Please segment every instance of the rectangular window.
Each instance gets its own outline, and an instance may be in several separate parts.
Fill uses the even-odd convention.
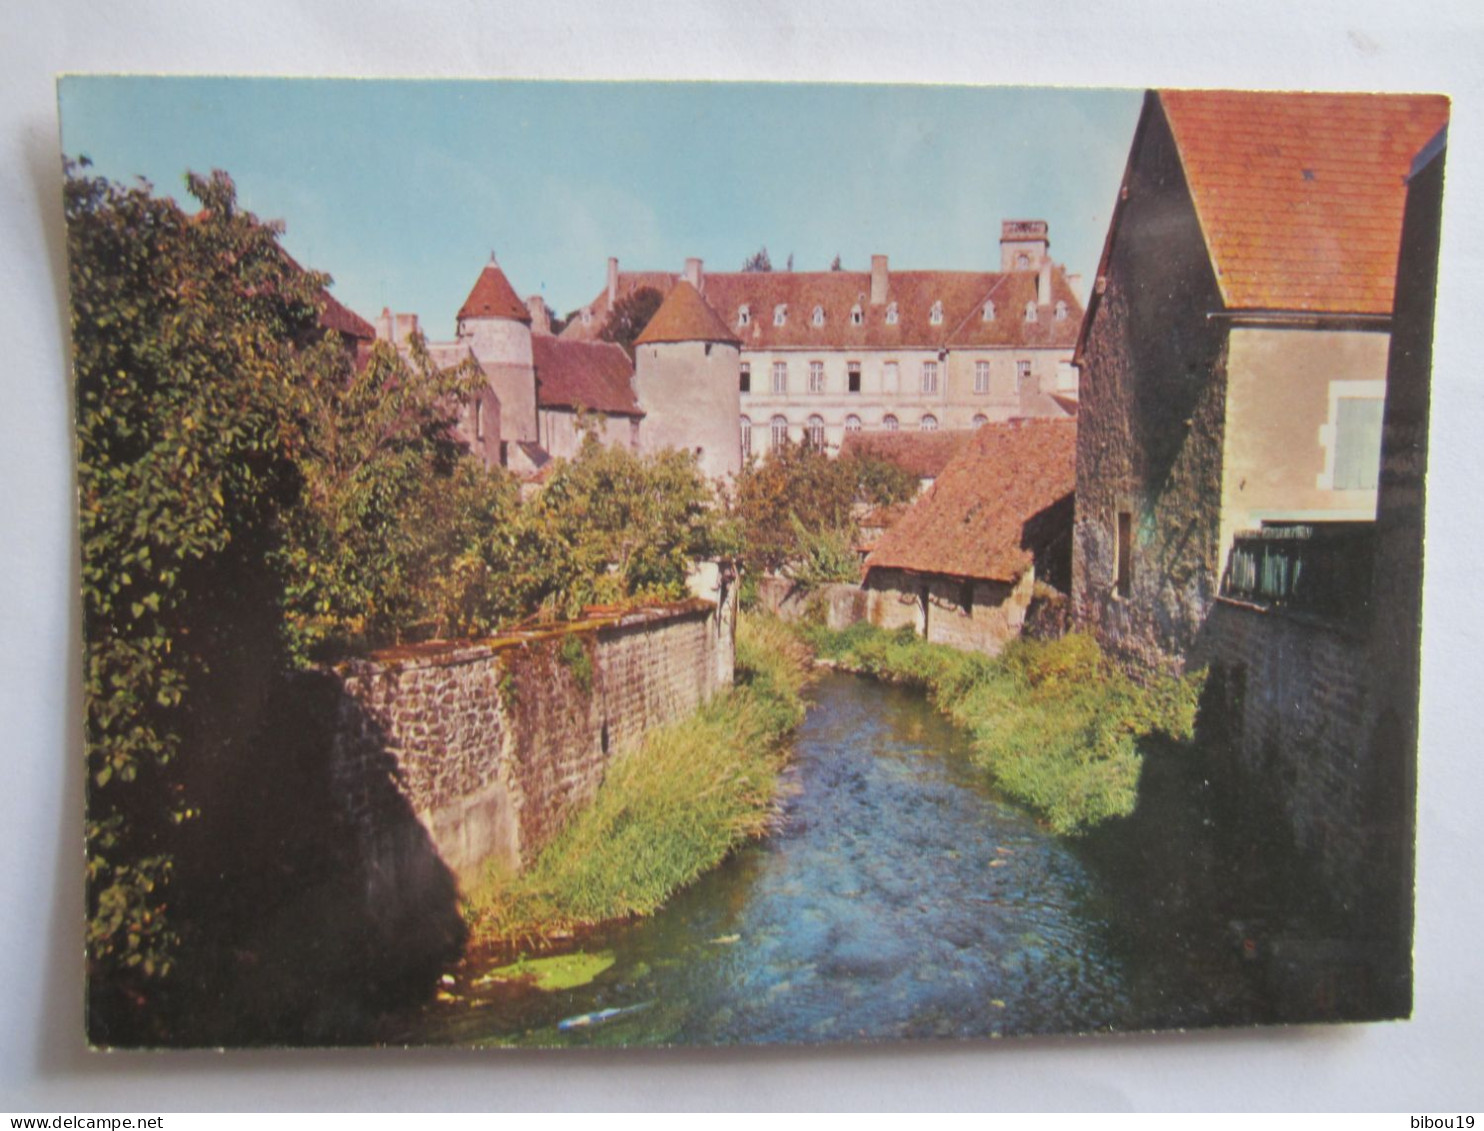
[[[1116,586],[1118,594],[1125,597],[1130,596],[1132,583],[1132,516],[1130,512],[1119,512],[1117,516],[1117,563]]]
[[[482,441],[485,435],[484,422],[484,403],[482,399],[475,399],[475,435],[477,440]]]
[[[746,362],[741,362],[739,370],[739,390],[743,393],[750,393],[750,363]]]
[[[1334,468],[1334,486],[1336,490],[1376,490],[1378,485],[1383,409],[1384,401],[1378,398],[1340,397],[1337,403]]]
[[[897,394],[900,390],[899,365],[897,361],[889,361],[884,364],[883,375],[883,392],[889,394]]]
[[[848,393],[859,394],[861,391],[861,364],[857,361],[848,362]]]
[[[809,376],[808,383],[809,393],[818,394],[825,392],[825,383],[824,366],[821,361],[811,361],[809,365]]]
[[[975,362],[974,379],[974,393],[979,394],[988,394],[990,390],[990,365],[988,361],[981,360]]]
[[[782,361],[775,361],[772,368],[772,393],[777,394],[787,394],[787,363]]]
[[[935,394],[938,390],[938,363],[934,361],[924,361],[922,367],[922,393],[927,394]]]
[[[1017,382],[1017,392],[1020,396],[1024,396],[1035,391],[1034,381],[1032,373],[1032,363],[1028,360],[1018,360],[1016,364]]]

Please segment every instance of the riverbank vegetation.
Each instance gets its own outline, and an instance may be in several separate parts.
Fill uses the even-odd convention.
[[[466,911],[474,945],[528,945],[600,922],[653,913],[674,893],[723,860],[736,847],[767,832],[776,816],[784,736],[802,720],[809,653],[800,640],[777,621],[743,616],[737,631],[737,684],[685,720],[651,732],[639,747],[613,761],[592,804],[575,816],[528,870],[517,876],[492,872],[469,896]]]
[[[1039,814],[1055,833],[1083,832],[1110,818],[1130,815],[1136,806],[1142,761],[1141,742],[1159,734],[1180,742],[1192,739],[1200,678],[1166,679],[1144,686],[1133,682],[1104,657],[1091,637],[1073,634],[1054,641],[1016,640],[997,658],[929,643],[907,630],[891,633],[861,622],[839,633],[815,625],[796,630],[816,649],[819,657],[844,669],[923,689],[937,708],[973,734],[972,758],[992,774],[1001,789]]]

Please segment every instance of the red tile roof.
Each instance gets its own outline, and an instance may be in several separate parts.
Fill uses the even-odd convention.
[[[1083,311],[1060,265],[1052,265],[1052,303],[1038,308],[1036,323],[1025,321],[1025,304],[1037,298],[1037,272],[889,271],[886,302],[870,304],[870,272],[740,272],[703,274],[700,294],[746,349],[801,348],[925,348],[987,346],[1072,348]],[[621,272],[617,290],[619,299],[644,286],[666,293],[679,281],[676,276],[657,272]],[[586,328],[576,317],[563,332],[564,337],[596,338],[609,314],[606,289],[591,303],[592,319]],[[1068,315],[1061,322],[1055,319],[1055,303],[1066,302]],[[995,304],[995,319],[984,321],[983,306],[991,299]],[[784,325],[775,326],[775,308],[786,306]],[[932,308],[942,302],[942,322],[932,322]],[[887,310],[896,303],[898,322],[887,324]],[[739,310],[749,307],[749,324],[740,326]],[[814,308],[822,309],[824,325],[813,325]],[[851,311],[859,305],[863,323],[854,325]]]
[[[962,577],[1013,582],[1032,564],[1032,552],[1026,545],[1026,525],[1032,518],[1069,496],[1075,488],[1076,423],[1068,419],[1025,419],[982,425],[965,448],[943,471],[931,489],[881,537],[866,563],[866,568],[892,568]]]
[[[737,343],[738,339],[706,301],[689,282],[681,280],[675,283],[654,315],[635,341],[636,345],[696,341]]]
[[[974,433],[970,430],[942,430],[933,432],[911,431],[865,431],[845,434],[840,451],[841,458],[853,455],[879,459],[899,467],[919,479],[935,479],[969,442]]]
[[[359,339],[371,341],[376,337],[375,329],[370,323],[334,298],[329,291],[322,289],[320,293],[321,304],[320,325],[326,329]]]
[[[533,335],[532,342],[538,403],[541,407],[580,408],[621,415],[640,416],[644,414],[636,398],[632,382],[633,366],[623,348],[615,343],[570,341],[546,335]]]
[[[484,267],[459,312],[458,319],[475,318],[503,318],[529,324],[531,320],[529,309],[519,298],[502,271],[493,259]]]
[[[1224,300],[1229,309],[1379,314],[1391,313],[1406,179],[1412,158],[1448,119],[1448,100],[1442,96],[1201,91],[1161,91],[1157,94],[1173,133]]]

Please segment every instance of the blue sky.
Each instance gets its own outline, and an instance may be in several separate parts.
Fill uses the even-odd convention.
[[[824,270],[838,252],[847,268],[865,269],[872,253],[887,253],[894,268],[994,269],[1002,218],[1044,218],[1050,223],[1053,256],[1086,279],[1095,268],[1140,105],[1141,92],[1016,88],[666,83],[577,83],[71,77],[61,83],[63,150],[70,156],[87,155],[101,174],[123,181],[143,175],[162,193],[183,196],[184,172],[221,168],[232,174],[245,207],[286,224],[285,244],[300,261],[334,276],[336,297],[369,318],[385,307],[418,313],[432,338],[451,337],[455,313],[492,249],[521,295],[539,292],[562,314],[590,300],[602,287],[609,254],[626,268],[680,271],[686,256],[700,256],[713,270],[734,270],[762,244],[778,269],[792,251],[797,270]]]

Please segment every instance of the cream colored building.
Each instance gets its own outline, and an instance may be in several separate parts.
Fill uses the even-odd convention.
[[[998,272],[891,271],[886,255],[873,256],[871,271],[705,273],[701,259],[689,259],[680,277],[654,272],[621,272],[610,258],[606,289],[561,332],[564,339],[595,340],[617,302],[647,286],[667,295],[679,280],[688,283],[738,342],[739,439],[743,457],[763,454],[783,437],[837,451],[846,434],[857,431],[964,429],[1021,416],[1064,416],[1076,410],[1076,374],[1070,363],[1083,310],[1073,290],[1077,279],[1051,260],[1045,221],[1005,221]]]

